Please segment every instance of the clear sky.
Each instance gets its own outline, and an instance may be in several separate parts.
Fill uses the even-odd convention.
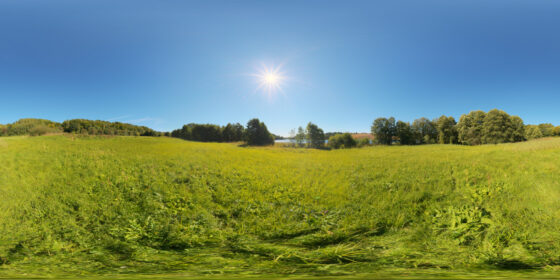
[[[442,1],[310,1],[176,1],[164,0],[142,1],[58,1],[2,0],[0,4],[0,123],[8,123],[24,117],[44,118],[59,121],[75,118],[100,119],[145,125],[161,131],[169,131],[191,122],[225,124],[229,122],[246,123],[250,118],[259,117],[275,134],[288,135],[290,130],[311,121],[326,131],[369,131],[373,119],[382,116],[392,116],[408,122],[420,117],[434,118],[443,114],[458,117],[472,110],[498,108],[523,118],[526,123],[550,122],[560,126],[560,1],[547,0]],[[264,68],[280,67],[282,72],[281,90],[269,92],[260,88],[257,74]]]

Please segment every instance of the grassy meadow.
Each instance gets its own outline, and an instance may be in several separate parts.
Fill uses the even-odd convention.
[[[408,146],[380,146],[343,150],[321,150],[274,147],[248,148],[233,144],[199,143],[164,137],[99,137],[56,135],[37,137],[0,137],[0,276],[29,275],[63,275],[132,273],[253,274],[297,274],[331,275],[409,270],[451,271],[532,269],[552,272],[560,268],[560,138],[546,138],[522,143],[478,146],[440,145]]]

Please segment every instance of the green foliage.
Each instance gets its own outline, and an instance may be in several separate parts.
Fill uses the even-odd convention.
[[[517,116],[512,116],[501,110],[494,109],[486,113],[479,111],[473,111],[466,115],[462,115],[458,124],[457,125],[458,134],[460,143],[468,145],[491,144],[525,141],[526,137],[525,126],[522,119]]]
[[[132,136],[160,136],[163,134],[144,126],[139,126],[126,123],[116,122],[112,122],[97,120],[75,119],[64,121],[61,125],[62,129],[67,133],[85,134],[92,135],[109,135]]]
[[[513,137],[514,129],[512,123],[511,118],[508,114],[501,110],[493,109],[488,112],[485,117],[483,125],[483,135],[482,140],[483,144],[495,144],[500,143],[513,142]]]
[[[0,125],[0,136],[6,136],[27,135],[31,134],[32,131],[34,135],[42,135],[48,133],[57,133],[61,132],[61,124],[49,120],[41,119],[35,119],[29,118],[27,119],[21,119],[11,124],[4,125]]]
[[[229,123],[223,127],[211,124],[199,124],[192,123],[185,125],[180,129],[172,131],[170,135],[173,137],[194,141],[203,142],[238,142],[244,140],[245,129],[241,124],[237,123],[233,124]]]
[[[247,123],[246,132],[246,140],[249,145],[254,145],[259,146],[266,145],[270,145],[274,144],[274,139],[272,135],[268,130],[265,124],[258,119],[254,118]]]
[[[433,122],[426,118],[423,117],[415,120],[412,125],[411,128],[414,134],[416,144],[435,144],[438,136],[438,131],[436,126]]]
[[[357,146],[357,143],[355,139],[349,133],[345,133],[343,134],[339,134],[331,136],[328,140],[328,145],[329,147],[334,149],[347,148],[351,148]]]
[[[458,140],[456,125],[456,121],[452,116],[447,117],[443,115],[434,121],[438,132],[438,142],[441,144],[456,144]]]
[[[60,128],[50,127],[46,125],[37,125],[35,126],[29,130],[29,135],[32,136],[39,136],[44,135],[50,133],[60,133]]]
[[[520,117],[516,116],[511,116],[511,121],[513,129],[513,133],[512,140],[513,142],[517,142],[524,141],[525,139],[525,126],[522,119]]]
[[[376,142],[380,144],[391,145],[393,140],[393,137],[396,136],[396,128],[395,119],[392,117],[388,118],[377,118],[373,123],[371,127],[371,131],[372,135],[374,135]]]
[[[542,123],[544,124],[539,124],[538,127],[540,129],[543,136],[544,137],[549,137],[554,135],[554,128],[555,128],[552,124],[548,123]]]
[[[325,136],[323,130],[321,129],[316,125],[310,122],[309,122],[306,128],[306,139],[309,146],[310,147],[315,148],[319,148],[324,147],[325,141]]]
[[[536,125],[527,125],[525,128],[525,138],[529,140],[530,140],[543,137],[543,135],[541,129]]]
[[[399,140],[400,144],[404,145],[408,145],[415,144],[415,139],[413,131],[409,123],[401,121],[398,121],[396,125],[396,135]]]
[[[369,138],[362,138],[358,140],[357,141],[357,146],[360,147],[369,146],[371,143]]]
[[[238,142],[243,140],[245,128],[240,124],[238,123],[232,124],[228,123],[223,129],[222,132],[222,140],[225,142]]]
[[[457,125],[458,135],[458,140],[462,143],[468,145],[479,145],[483,143],[483,128],[484,120],[486,116],[485,112],[479,110],[477,111],[472,111],[468,114],[462,115]]]
[[[299,128],[298,126],[298,131],[296,135],[295,136],[296,145],[300,147],[303,147],[305,143],[306,135],[306,133],[304,129],[300,126]]]

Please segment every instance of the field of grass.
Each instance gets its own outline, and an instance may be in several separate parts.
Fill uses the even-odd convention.
[[[85,137],[57,135],[38,137],[0,137],[0,276],[105,274],[128,273],[251,274],[298,274],[332,275],[381,271],[425,270],[452,271],[534,269],[553,272],[560,267],[560,137],[513,144],[476,146],[440,145],[377,147],[332,151],[273,147],[257,148],[240,147],[234,144],[198,143],[162,137]]]

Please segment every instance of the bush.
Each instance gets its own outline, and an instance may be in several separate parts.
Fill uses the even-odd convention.
[[[335,149],[346,148],[351,148],[357,146],[357,143],[355,139],[349,133],[345,133],[343,134],[338,134],[330,137],[328,142],[328,146],[331,148]]]
[[[53,122],[49,120],[41,119],[21,119],[11,124],[4,125],[0,127],[0,136],[7,136],[26,135],[31,134],[31,130],[35,129],[37,127],[43,127],[34,133],[38,133],[42,131],[39,130],[48,130],[44,133],[51,132],[58,132],[61,130],[60,123]]]
[[[366,138],[362,138],[362,139],[357,140],[357,147],[362,147],[371,145],[370,144],[370,139]]]
[[[44,125],[39,125],[35,126],[29,130],[29,135],[32,136],[39,136],[44,135],[48,133],[55,133],[60,132],[60,130]]]

